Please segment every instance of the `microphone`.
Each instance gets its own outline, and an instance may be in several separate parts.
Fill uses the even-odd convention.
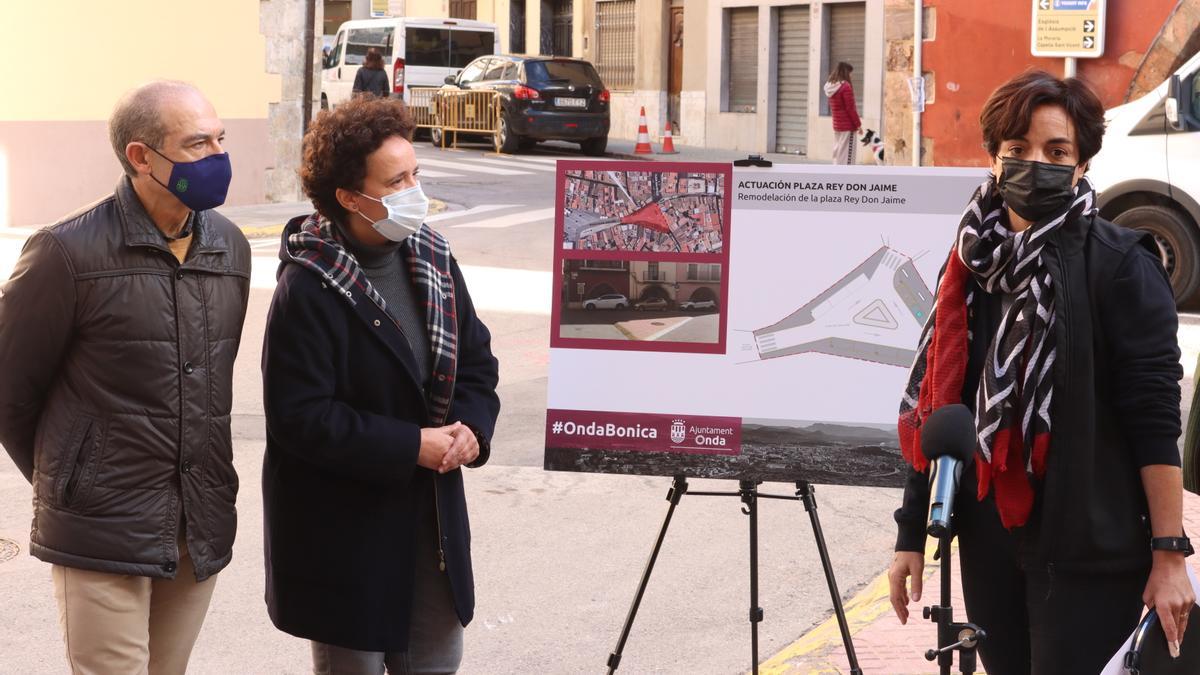
[[[929,416],[921,427],[920,442],[922,453],[931,463],[930,485],[931,495],[927,531],[929,536],[940,538],[949,533],[954,501],[964,466],[969,467],[974,459],[976,443],[976,432],[974,416],[964,404],[951,404],[937,409]]]

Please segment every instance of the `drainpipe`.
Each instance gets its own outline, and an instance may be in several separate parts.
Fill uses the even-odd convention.
[[[922,112],[924,105],[924,88],[922,58],[923,26],[923,0],[914,0],[914,19],[913,70],[913,117],[911,162],[912,166],[921,166],[921,158]],[[918,85],[921,89],[917,90]]]
[[[302,134],[307,132],[312,116],[313,109],[315,57],[315,26],[316,0],[305,0],[304,49],[304,73],[302,89]]]

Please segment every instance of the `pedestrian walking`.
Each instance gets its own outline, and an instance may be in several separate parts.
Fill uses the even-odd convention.
[[[229,159],[222,147],[225,130],[212,105],[191,85],[160,80],[131,91],[117,105],[109,121],[111,143],[124,172],[113,193],[29,238],[10,279],[0,290],[0,441],[33,487],[32,555],[52,564],[52,579],[71,673],[183,673],[205,616],[218,573],[230,562],[236,522],[235,504],[238,482],[233,463],[230,425],[232,376],[249,294],[250,252],[245,236],[229,221],[211,209],[223,203],[232,178]]]
[[[352,96],[356,97],[368,94],[380,97],[388,97],[389,78],[384,68],[382,56],[375,48],[369,48],[366,54],[364,62],[356,74],[352,90]]]
[[[899,431],[903,455],[913,466],[897,516],[899,535],[890,574],[892,603],[901,621],[907,620],[909,600],[920,600],[929,482],[918,440],[922,423],[933,410],[958,402],[974,408],[978,436],[975,470],[964,472],[954,515],[967,617],[988,632],[979,649],[988,674],[1099,672],[1137,625],[1144,605],[1155,608],[1176,654],[1194,599],[1183,561],[1191,547],[1182,530],[1182,484],[1179,453],[1181,368],[1175,302],[1153,236],[1117,226],[1097,216],[1096,194],[1084,172],[1101,146],[1105,125],[1104,107],[1084,82],[1032,71],[1010,80],[991,94],[979,122],[993,173],[971,197],[938,284],[935,306],[923,332],[901,408]]]
[[[850,80],[853,66],[846,62],[839,62],[831,72],[824,86],[824,91],[829,102],[830,113],[833,119],[834,141],[832,163],[847,165],[856,163],[856,135],[861,129],[861,121],[857,112],[855,96]]]
[[[429,203],[421,188],[412,137],[416,125],[401,101],[363,96],[317,118],[305,137],[301,180],[317,212],[288,222],[282,237],[279,278],[267,321],[263,361],[267,446],[263,470],[267,603],[274,625],[287,633],[310,640],[315,673],[452,673],[462,658],[463,630],[474,614],[474,584],[462,466],[479,467],[489,459],[489,442],[499,410],[497,361],[491,353],[489,331],[476,314],[465,282],[445,238],[424,223]]]

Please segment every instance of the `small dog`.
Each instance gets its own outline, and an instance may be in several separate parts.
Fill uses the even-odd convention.
[[[875,159],[877,165],[883,165],[885,152],[883,140],[873,129],[865,129],[860,141],[862,145],[869,148]]]

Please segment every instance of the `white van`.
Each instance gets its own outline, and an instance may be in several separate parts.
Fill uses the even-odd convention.
[[[499,42],[496,24],[470,20],[433,18],[394,17],[390,18],[347,21],[339,27],[332,49],[324,62],[321,89],[321,109],[333,108],[350,99],[355,78],[369,48],[376,48],[383,57],[385,69],[393,85],[392,95],[408,101],[410,90],[415,87],[441,88],[447,76],[452,76],[477,57],[497,53]]]
[[[1153,92],[1107,112],[1108,125],[1101,152],[1093,159],[1089,174],[1100,194],[1099,201],[1102,216],[1121,225],[1151,231],[1158,243],[1178,302],[1183,305],[1200,290],[1200,76],[1200,54],[1196,54]]]

